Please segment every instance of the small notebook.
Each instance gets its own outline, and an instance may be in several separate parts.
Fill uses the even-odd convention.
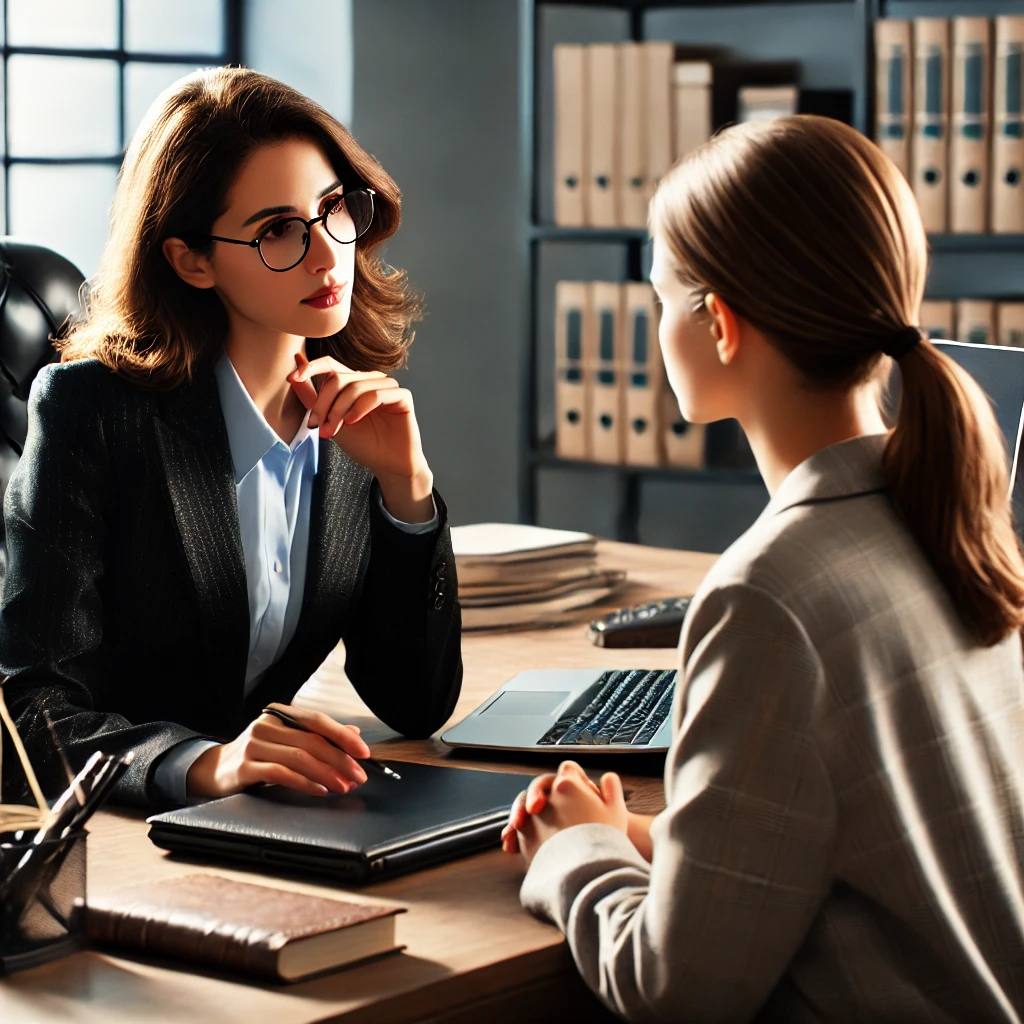
[[[520,524],[492,523],[481,523],[451,528],[453,550],[460,573],[463,565],[505,563],[545,558],[594,553],[596,539],[587,533],[546,528]]]
[[[90,943],[128,948],[265,979],[288,982],[398,950],[395,941],[395,916],[406,908],[372,906],[235,881],[211,874],[193,874],[136,885],[89,897],[85,913],[86,934]]]
[[[402,777],[397,781],[371,771],[367,782],[350,793],[316,797],[273,786],[151,816],[149,838],[158,846],[189,855],[241,861],[269,868],[316,872],[352,885],[375,881],[497,846],[514,797],[526,787],[533,776],[409,763],[388,762]]]

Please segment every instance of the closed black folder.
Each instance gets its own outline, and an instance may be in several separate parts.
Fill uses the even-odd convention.
[[[312,797],[281,787],[269,787],[151,816],[149,837],[156,845],[178,853],[261,864],[269,868],[313,871],[350,884],[364,884],[497,846],[512,802],[534,776],[396,762],[387,763],[402,775],[399,782],[370,771],[368,781],[350,794]]]

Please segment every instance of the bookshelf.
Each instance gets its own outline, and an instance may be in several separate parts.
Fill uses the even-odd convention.
[[[520,0],[520,123],[523,185],[530,217],[523,231],[523,248],[528,270],[525,300],[528,324],[522,364],[523,424],[520,447],[519,514],[521,522],[538,522],[540,473],[555,473],[575,479],[560,488],[564,495],[579,489],[581,503],[589,500],[578,482],[592,474],[605,478],[617,504],[614,519],[615,537],[627,541],[646,540],[640,527],[648,492],[663,497],[673,484],[707,488],[709,509],[717,491],[726,503],[747,490],[752,511],[766,494],[757,469],[647,467],[568,461],[555,457],[553,445],[553,287],[557,278],[643,280],[649,266],[649,241],[643,228],[567,228],[554,225],[552,186],[553,119],[551,55],[555,43],[660,40],[727,47],[742,61],[798,61],[803,69],[803,88],[851,90],[853,127],[874,137],[874,23],[880,17],[901,17],[1024,14],[1024,0],[648,0]],[[932,235],[928,298],[1019,298],[1024,290],[1024,235]]]

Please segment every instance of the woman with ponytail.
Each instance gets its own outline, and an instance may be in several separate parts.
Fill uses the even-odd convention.
[[[1024,1021],[1024,674],[1019,630],[1024,624],[1024,566],[1008,503],[1007,455],[989,403],[972,379],[922,337],[917,325],[927,269],[926,239],[910,188],[890,160],[857,131],[832,120],[801,116],[731,127],[677,165],[662,181],[651,207],[653,282],[663,306],[659,340],[682,415],[698,423],[736,416],[749,439],[772,499],[759,520],[717,561],[692,602],[681,636],[673,741],[665,768],[666,811],[652,819],[627,812],[618,777],[610,773],[595,787],[571,761],[533,783],[513,809],[503,844],[527,858],[523,903],[565,930],[582,976],[610,1007],[632,1021]],[[895,365],[901,382],[900,412],[891,430],[883,418],[883,393]]]

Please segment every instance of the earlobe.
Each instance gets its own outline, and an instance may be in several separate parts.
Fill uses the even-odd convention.
[[[209,261],[202,253],[193,252],[182,239],[173,237],[164,240],[162,244],[162,252],[178,276],[189,285],[202,289],[214,288],[216,282],[209,268]]]

